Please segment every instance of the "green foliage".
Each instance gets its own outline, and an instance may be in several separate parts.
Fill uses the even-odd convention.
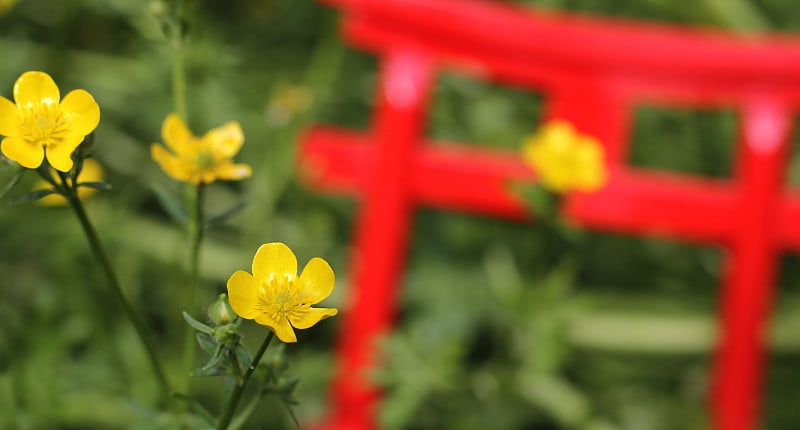
[[[719,250],[664,241],[585,232],[579,246],[543,225],[518,223],[421,209],[416,215],[396,332],[383,340],[387,362],[373,377],[387,389],[380,420],[389,429],[506,429],[657,430],[706,428],[705,402],[721,263]],[[335,267],[339,281],[331,301],[340,308],[349,289],[349,253],[356,201],[313,194],[297,184],[294,156],[301,133],[310,123],[325,122],[358,128],[369,127],[377,66],[375,58],[344,46],[335,27],[337,12],[310,0],[187,1],[186,54],[189,126],[202,131],[234,119],[242,123],[246,142],[238,159],[253,166],[254,176],[245,182],[208,187],[207,213],[218,215],[202,251],[200,304],[213,302],[234,270],[247,269],[254,250],[267,240],[291,243],[301,261],[322,254]],[[90,152],[104,165],[111,189],[86,202],[112,254],[127,294],[146,315],[172,378],[182,377],[183,295],[186,238],[180,227],[188,218],[177,196],[184,192],[150,160],[149,145],[160,140],[161,121],[172,108],[170,28],[162,28],[165,3],[134,0],[22,0],[0,20],[0,93],[9,98],[15,78],[25,70],[47,70],[65,91],[85,87],[101,105],[101,120]],[[196,379],[194,416],[157,412],[158,389],[132,329],[120,320],[117,305],[103,288],[78,226],[67,209],[5,204],[30,192],[36,179],[0,158],[0,428],[204,428],[204,410],[218,410],[219,377]],[[541,94],[449,73],[437,80],[427,133],[431,138],[513,149],[534,129],[542,108]],[[630,160],[635,165],[722,178],[731,174],[735,113],[643,105],[635,111]],[[290,347],[269,349],[255,377],[269,383],[253,387],[255,402],[241,404],[237,428],[295,428],[283,404],[292,404],[301,424],[323,416],[327,385],[335,366],[330,354],[338,322],[335,318]],[[793,2],[705,1],[691,4],[659,0],[633,2],[541,0],[521,4],[653,21],[722,27],[738,31],[796,29],[800,18]],[[800,417],[794,401],[800,393],[800,261],[794,255],[783,260],[767,386],[764,428],[796,428]],[[211,325],[192,319],[203,359],[200,374],[224,374],[231,368]],[[242,366],[264,335],[264,328],[243,324],[237,329],[241,339],[229,345]],[[282,98],[291,87],[307,92],[307,102],[293,107]],[[800,158],[795,155],[788,176],[796,184],[800,179]],[[286,376],[287,356],[301,381]]]

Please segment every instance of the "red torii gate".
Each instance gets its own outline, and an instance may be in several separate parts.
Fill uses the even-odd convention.
[[[362,200],[356,232],[352,274],[354,281],[339,336],[339,369],[331,390],[332,412],[323,427],[338,429],[374,429],[379,392],[368,381],[367,371],[377,364],[376,337],[391,330],[412,210],[423,205],[526,220],[524,206],[510,194],[508,183],[513,180],[533,180],[533,174],[523,166],[518,153],[426,142],[422,134],[430,88],[435,75],[442,67],[544,93],[547,118],[565,118],[583,133],[595,136],[605,147],[611,180],[599,193],[568,196],[566,211],[570,218],[586,228],[640,235],[650,234],[721,246],[727,250],[720,302],[719,335],[710,400],[712,427],[718,430],[752,430],[758,427],[764,355],[764,337],[771,304],[778,253],[800,247],[800,195],[788,192],[783,184],[793,113],[800,101],[800,40],[768,36],[746,38],[695,30],[591,19],[466,0],[329,0],[342,9],[344,34],[352,44],[375,52],[382,57],[373,130],[365,134],[327,128],[314,128],[306,137],[299,157],[314,189],[356,193]],[[698,107],[734,107],[741,117],[733,178],[724,181],[630,167],[626,164],[631,112],[636,101],[656,104]]]

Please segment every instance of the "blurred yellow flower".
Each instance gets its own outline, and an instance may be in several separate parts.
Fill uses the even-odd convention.
[[[84,160],[82,169],[77,178],[77,183],[88,182],[102,182],[104,179],[104,173],[100,163],[93,159],[89,158]],[[35,201],[39,204],[46,206],[63,206],[68,204],[66,200],[61,194],[52,194]],[[94,194],[97,190],[93,187],[78,187],[78,197],[82,200]],[[33,189],[42,189],[51,188],[50,184],[43,180],[39,180]],[[52,175],[56,181],[61,181],[60,177],[53,171]]]
[[[265,111],[265,117],[270,124],[278,126],[287,124],[294,116],[307,110],[313,104],[313,94],[308,88],[300,85],[288,85],[278,89],[272,98],[271,98]]]
[[[321,320],[336,315],[339,311],[335,308],[314,308],[310,306],[318,303],[330,295],[334,287],[335,279],[333,271],[326,261],[320,258],[312,258],[307,264],[298,278],[297,273],[297,259],[288,246],[282,243],[266,243],[259,248],[254,258],[252,266],[252,275],[244,271],[236,271],[228,280],[227,287],[230,304],[236,314],[245,319],[254,319],[257,323],[270,328],[281,341],[289,343],[297,341],[293,328],[306,329],[311,327]]]
[[[26,168],[39,168],[45,156],[52,167],[63,172],[69,171],[73,165],[71,155],[87,135],[99,125],[100,113],[99,107],[92,96],[84,90],[80,89],[71,91],[61,101],[59,88],[47,73],[36,71],[29,71],[22,74],[17,80],[13,89],[15,103],[0,96],[0,135],[5,136],[0,145],[3,154]]]
[[[524,160],[537,174],[543,187],[558,193],[573,191],[589,192],[599,190],[606,182],[608,176],[604,162],[604,152],[602,147],[596,139],[590,136],[579,134],[570,123],[562,120],[556,120],[547,123],[535,134],[525,139],[523,143],[522,154]]]
[[[9,12],[9,10],[19,1],[17,0],[0,0],[0,15],[3,15]]]
[[[240,149],[244,141],[243,133],[238,122],[231,121],[220,127],[212,129],[201,138],[195,137],[177,114],[171,113],[166,118],[162,126],[162,137],[166,145],[172,152],[167,151],[163,146],[156,144],[151,145],[151,156],[169,176],[179,181],[189,182],[196,185],[202,183],[210,183],[218,179],[223,180],[238,180],[251,176],[251,167],[245,164],[234,164],[231,159]]]

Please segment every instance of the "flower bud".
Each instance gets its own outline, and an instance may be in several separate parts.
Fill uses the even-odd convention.
[[[234,322],[236,315],[228,302],[227,295],[223,293],[219,295],[216,301],[209,307],[208,312],[209,317],[217,326],[227,324]]]
[[[240,341],[241,337],[238,326],[235,324],[225,324],[217,327],[213,330],[213,335],[214,339],[217,343],[229,348],[235,347]]]

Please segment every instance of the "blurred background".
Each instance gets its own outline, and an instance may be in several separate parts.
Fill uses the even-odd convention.
[[[518,429],[655,430],[707,428],[705,400],[722,250],[661,240],[589,233],[584,247],[570,248],[542,226],[422,209],[416,213],[397,329],[382,342],[389,362],[373,376],[387,391],[379,416],[386,429]],[[349,249],[356,205],[352,198],[311,193],[296,181],[295,154],[301,132],[314,122],[364,129],[369,126],[377,59],[345,46],[336,32],[337,11],[309,0],[187,0],[188,125],[199,135],[232,119],[241,122],[247,140],[237,160],[252,165],[254,177],[240,183],[216,183],[209,188],[208,212],[215,213],[246,201],[243,213],[210,231],[203,252],[203,304],[219,295],[232,271],[249,268],[255,251],[263,242],[284,241],[296,251],[301,264],[316,255],[327,259],[337,272],[337,288],[326,304],[342,307],[348,289]],[[0,18],[0,94],[10,98],[14,81],[25,70],[43,70],[52,75],[64,94],[75,88],[86,88],[101,105],[101,123],[96,132],[95,154],[114,190],[93,196],[88,209],[110,251],[126,292],[155,328],[161,354],[173,374],[181,371],[183,321],[180,316],[187,257],[187,237],[160,206],[156,194],[182,192],[149,158],[149,144],[160,141],[161,121],[172,110],[171,77],[172,52],[162,24],[167,5],[155,0],[20,0],[7,6]],[[103,285],[73,214],[66,207],[0,206],[0,429],[177,428],[171,419],[153,409],[158,390],[137,339]],[[535,131],[540,115],[541,95],[444,72],[438,77],[427,134],[433,137],[516,150],[524,136]],[[736,125],[735,110],[682,110],[643,105],[635,114],[630,164],[714,177],[729,177]],[[800,8],[791,0],[705,0],[689,3],[660,0],[540,0],[517,5],[655,22],[687,24],[749,34],[764,31],[793,32],[800,23]],[[790,254],[781,260],[765,398],[765,429],[793,429],[800,425],[800,260]],[[300,342],[287,348],[295,374],[302,378],[297,393],[300,422],[312,422],[324,413],[327,384],[334,370],[333,344],[340,319],[333,318],[299,334]],[[278,401],[268,398],[247,428],[295,428]],[[197,381],[198,398],[212,411],[219,410],[220,379]],[[245,343],[253,349],[262,338],[264,328],[245,322]],[[787,183],[800,184],[800,158],[794,153]],[[10,195],[27,193],[37,178],[28,173]],[[0,163],[0,186],[7,181],[13,168]]]

